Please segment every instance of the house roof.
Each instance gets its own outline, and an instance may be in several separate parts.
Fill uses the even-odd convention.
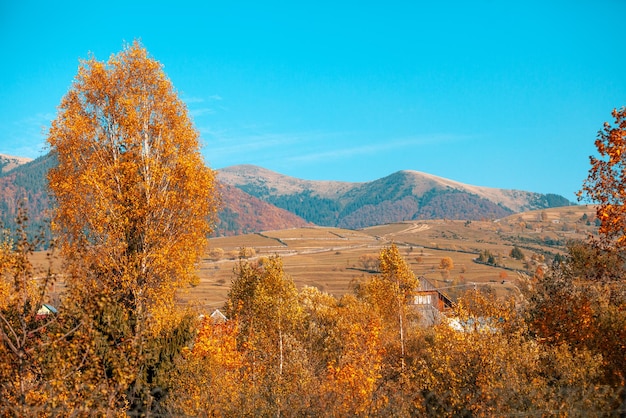
[[[210,317],[214,323],[217,322],[223,322],[227,321],[228,318],[218,309],[216,309],[211,313]]]
[[[42,305],[38,311],[37,310],[37,315],[43,315],[56,314],[58,313],[57,309],[53,306],[48,304],[42,304]]]

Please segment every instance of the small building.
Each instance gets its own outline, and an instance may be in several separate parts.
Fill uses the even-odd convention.
[[[226,322],[227,318],[219,309],[215,309],[211,314],[210,317],[212,321],[213,324],[217,324]]]
[[[433,325],[440,322],[442,314],[453,307],[453,303],[451,299],[424,277],[419,277],[419,286],[414,298],[414,305],[421,315],[421,321],[423,325],[428,326]]]
[[[49,315],[55,315],[59,312],[57,310],[54,306],[47,304],[43,304],[37,312],[36,317],[37,319],[41,319],[45,318]]]
[[[494,334],[493,333],[499,332],[498,323],[502,321],[501,319],[479,317],[477,318],[468,318],[464,320],[457,318],[449,318],[448,323],[449,326],[456,331],[467,333],[473,332]]]

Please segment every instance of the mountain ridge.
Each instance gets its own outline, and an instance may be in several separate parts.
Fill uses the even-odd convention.
[[[323,180],[306,180],[288,176],[255,165],[236,165],[216,170],[223,204],[219,211],[214,233],[220,236],[315,225],[357,229],[381,224],[424,219],[464,219],[468,220],[497,219],[521,211],[572,205],[561,196],[505,189],[497,189],[470,185],[413,170],[402,170],[369,182],[354,182]],[[10,228],[16,214],[18,201],[26,201],[30,219],[37,223],[44,223],[50,204],[47,194],[46,173],[57,162],[53,154],[46,154],[38,159],[26,162],[0,175],[0,221]]]
[[[414,170],[401,170],[379,179],[367,182],[355,182],[306,180],[288,176],[260,167],[249,165],[236,165],[217,170],[220,181],[239,188],[249,194],[274,205],[290,211],[315,224],[355,229],[385,223],[439,217],[451,219],[467,219],[471,220],[497,218],[524,211],[571,205],[563,196],[510,189],[501,189],[470,185]]]
[[[6,154],[0,154],[0,174],[7,173],[16,168],[34,160],[31,158],[23,157],[19,157]]]
[[[422,172],[414,170],[402,170],[399,172],[405,172],[411,174],[416,174],[425,177],[434,179],[440,182],[444,182],[452,187],[463,188],[480,196],[488,198],[517,212],[537,209],[518,205],[520,204],[515,199],[521,194],[530,193],[534,195],[550,195],[559,196],[555,194],[543,194],[535,192],[531,192],[514,189],[505,189],[472,185]]]
[[[248,164],[235,165],[216,170],[219,177],[224,177],[225,182],[229,184],[238,183],[238,184],[247,183],[253,186],[261,187],[265,186],[270,189],[274,189],[279,187],[284,194],[309,190],[313,184],[317,192],[324,197],[333,196],[345,189],[350,188],[352,185],[361,183],[330,180],[309,180],[288,176],[259,166]],[[237,177],[240,181],[231,181]]]

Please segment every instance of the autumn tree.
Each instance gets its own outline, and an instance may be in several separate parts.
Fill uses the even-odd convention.
[[[562,286],[569,293],[580,294],[591,311],[591,336],[584,341],[593,348],[600,350],[609,364],[613,382],[621,382],[622,390],[626,394],[624,370],[624,339],[626,299],[624,260],[626,256],[626,162],[624,154],[626,150],[626,106],[612,111],[613,123],[605,122],[603,129],[598,132],[595,143],[599,156],[590,156],[591,168],[581,190],[578,194],[579,199],[586,198],[596,204],[596,220],[599,224],[600,239],[582,243],[576,243],[568,247],[569,259],[560,265],[559,274],[568,279],[567,286]],[[545,280],[555,281],[553,275],[548,275]],[[615,357],[615,352],[621,353]]]
[[[440,262],[438,267],[441,271],[442,278],[447,279],[448,279],[450,272],[454,267],[454,265],[453,260],[449,257],[443,257],[440,261]]]
[[[565,262],[557,264],[540,276],[536,276],[531,292],[526,292],[528,304],[526,311],[531,329],[543,344],[552,345],[560,345],[565,344],[576,349],[584,348],[595,354],[601,355],[604,375],[604,382],[616,388],[623,386],[625,380],[626,360],[624,353],[626,337],[626,290],[623,279],[624,275],[623,264],[619,257],[613,252],[606,252],[592,243],[579,242],[568,245],[568,256]]]
[[[248,259],[256,256],[256,251],[254,248],[242,247],[239,251],[239,257],[246,259]]]
[[[48,416],[100,414],[106,412],[98,406],[104,404],[97,382],[93,380],[93,374],[82,367],[92,359],[83,336],[81,323],[56,312],[51,304],[50,289],[57,277],[51,268],[52,260],[49,252],[49,267],[36,267],[31,261],[34,251],[45,239],[42,233],[29,239],[27,232],[29,228],[25,206],[19,204],[15,224],[17,228],[15,237],[9,235],[7,230],[3,230],[0,245],[0,416]],[[92,390],[88,397],[78,397],[74,395],[79,387],[88,387]],[[45,302],[47,310],[42,311]]]
[[[419,282],[407,262],[402,258],[396,244],[390,246],[381,250],[379,259],[380,269],[380,274],[359,284],[356,289],[357,295],[372,307],[374,312],[381,319],[380,338],[386,354],[381,365],[381,377],[378,383],[373,402],[381,409],[383,404],[388,405],[398,405],[397,409],[385,413],[395,415],[403,413],[399,410],[404,404],[398,400],[403,398],[407,375],[406,375],[408,359],[415,353],[408,352],[409,343],[417,326],[416,311],[410,306]]]
[[[443,257],[440,261],[438,268],[445,271],[449,271],[454,268],[454,264],[452,259],[449,257]]]
[[[375,270],[378,264],[378,257],[374,254],[364,254],[359,257],[359,262],[363,268],[363,269],[368,270]]]
[[[204,163],[199,150],[199,136],[190,119],[186,108],[159,64],[137,41],[104,63],[92,58],[82,62],[71,88],[60,104],[58,116],[52,123],[48,138],[51,150],[58,157],[58,166],[50,171],[48,180],[56,205],[52,227],[60,240],[62,257],[67,263],[67,307],[81,316],[93,338],[94,350],[99,353],[103,378],[108,380],[117,406],[138,402],[137,408],[150,408],[157,364],[163,358],[157,345],[148,343],[176,332],[180,317],[173,314],[175,290],[197,281],[196,265],[205,249],[216,205],[214,173]]]
[[[238,348],[243,354],[245,372],[248,376],[241,389],[241,401],[239,408],[242,414],[261,415],[279,415],[287,408],[298,411],[301,401],[305,399],[307,383],[310,372],[306,354],[299,337],[303,316],[303,312],[298,300],[298,293],[293,281],[283,270],[282,260],[277,256],[250,261],[244,259],[243,250],[234,272],[236,276],[229,292],[226,311],[228,317],[238,321],[240,328],[238,342]]]
[[[494,255],[488,250],[484,250],[480,252],[478,259],[479,262],[488,264],[493,265],[496,263],[496,259]]]
[[[345,295],[334,308],[335,323],[327,330],[341,339],[340,344],[336,345],[331,345],[334,349],[327,364],[325,377],[322,381],[319,391],[323,399],[322,403],[325,407],[323,411],[331,411],[338,416],[358,415],[369,416],[373,415],[386,404],[386,399],[377,400],[374,395],[380,380],[384,352],[383,343],[381,339],[381,318],[373,312],[367,304],[351,295]]]
[[[429,330],[432,334],[423,340],[423,352],[412,370],[414,392],[419,394],[414,400],[414,416],[578,416],[597,415],[599,411],[609,411],[616,397],[614,393],[600,385],[601,371],[601,357],[588,350],[571,350],[568,345],[542,346],[529,336],[526,323],[514,300],[502,301],[475,291],[469,291],[454,308],[454,326],[447,320]]]
[[[246,372],[242,351],[238,350],[237,343],[239,332],[238,320],[234,319],[219,323],[214,323],[211,317],[206,316],[199,325],[199,329],[192,348],[183,350],[184,355],[176,358],[176,367],[169,375],[172,396],[167,400],[168,406],[167,411],[174,416],[235,416],[240,411],[238,407],[244,381],[250,377]]]
[[[404,368],[406,350],[405,343],[405,332],[407,312],[407,306],[412,300],[419,283],[408,263],[402,258],[396,245],[392,244],[391,246],[382,250],[380,254],[380,279],[393,285],[392,300],[396,307],[391,309],[391,313],[395,311],[398,321],[398,327],[401,346],[401,366]]]
[[[522,251],[519,247],[515,246],[513,246],[515,247],[511,250],[509,255],[513,258],[517,260],[523,260],[525,257],[524,253]]]
[[[218,261],[224,257],[224,253],[225,253],[223,249],[218,247],[212,247],[209,252],[209,257],[214,261]]]
[[[605,122],[604,127],[598,134],[595,143],[599,157],[590,156],[591,168],[581,190],[578,194],[579,198],[588,197],[592,202],[597,203],[596,214],[601,223],[599,229],[600,234],[607,243],[613,243],[619,247],[626,247],[626,106],[612,111],[614,123]]]
[[[37,319],[37,312],[44,300],[46,281],[50,280],[51,275],[43,275],[41,283],[37,283],[35,278],[36,272],[29,259],[36,244],[26,237],[26,215],[23,207],[19,207],[16,219],[17,233],[16,240],[4,229],[0,249],[0,416],[18,416],[35,415],[45,409],[48,400],[44,388],[44,373],[41,369],[41,361],[37,360],[41,354],[40,345],[45,332],[45,328],[51,317]]]

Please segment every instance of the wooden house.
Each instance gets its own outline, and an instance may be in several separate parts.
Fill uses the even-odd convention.
[[[452,308],[453,304],[452,300],[440,290],[436,288],[433,284],[424,277],[419,277],[419,286],[414,298],[414,305],[421,315],[421,321],[423,325],[433,325],[439,322],[442,314]]]

